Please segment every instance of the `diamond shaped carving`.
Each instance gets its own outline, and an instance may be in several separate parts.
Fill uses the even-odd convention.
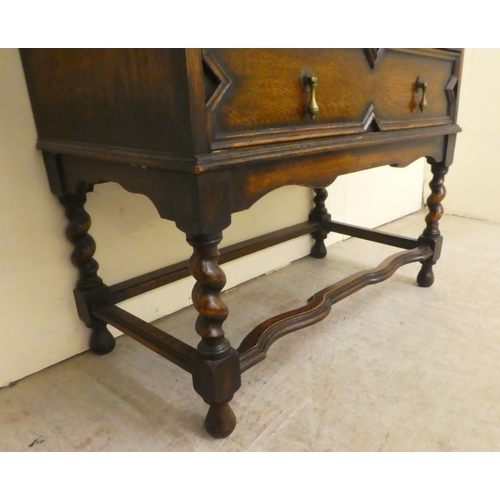
[[[367,110],[363,119],[362,122],[363,131],[368,132],[372,132],[381,131],[382,129],[379,119],[376,115],[375,110],[373,103],[372,103]]]
[[[375,68],[376,65],[385,49],[381,48],[365,48],[364,51],[371,68]]]
[[[456,103],[456,89],[458,81],[458,77],[456,75],[452,75],[445,88],[445,90],[450,110],[450,114],[454,114]]]
[[[203,74],[205,86],[205,97],[207,106],[213,109],[216,105],[231,83],[228,77],[218,63],[208,54],[204,53],[203,56]]]

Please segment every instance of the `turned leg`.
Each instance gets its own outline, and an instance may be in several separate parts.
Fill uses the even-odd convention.
[[[236,418],[228,403],[241,384],[239,356],[225,337],[222,325],[228,314],[227,307],[220,297],[220,293],[226,282],[225,274],[218,264],[219,253],[217,247],[222,238],[219,233],[218,235],[204,235],[188,236],[187,241],[193,248],[193,254],[189,263],[190,270],[196,281],[192,293],[192,301],[199,314],[195,326],[196,331],[201,337],[193,364],[193,386],[197,393],[201,395],[206,403],[210,405],[205,421],[205,427],[209,434],[216,438],[227,437],[235,428]]]
[[[96,248],[95,241],[88,233],[91,223],[90,215],[84,209],[86,194],[68,194],[58,198],[65,209],[65,214],[68,220],[66,235],[68,240],[75,246],[70,260],[79,272],[79,276],[75,291],[75,296],[80,317],[92,331],[90,342],[90,349],[97,354],[106,354],[112,351],[115,346],[116,341],[107,328],[105,323],[90,315],[90,304],[100,300],[106,291],[106,287],[97,273],[99,266],[97,262],[93,257]]]
[[[441,251],[443,239],[439,229],[439,221],[443,214],[443,207],[441,203],[447,193],[444,184],[445,175],[448,171],[448,167],[440,163],[432,163],[432,169],[433,177],[429,185],[431,189],[431,193],[427,200],[427,204],[429,212],[425,219],[426,223],[426,227],[419,239],[420,242],[430,245],[434,250],[433,256],[422,263],[422,267],[417,277],[417,282],[420,287],[430,287],[434,281],[433,267],[439,258]]]
[[[316,194],[313,200],[315,205],[309,216],[309,220],[319,222],[330,221],[331,217],[327,210],[325,203],[328,196],[327,188],[315,188],[314,190]],[[327,254],[327,250],[324,241],[327,238],[329,231],[323,229],[313,232],[311,235],[315,241],[310,254],[313,258],[324,258]]]

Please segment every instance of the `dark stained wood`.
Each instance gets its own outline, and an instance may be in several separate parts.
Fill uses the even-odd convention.
[[[45,153],[61,154],[107,161],[134,167],[137,169],[153,167],[160,169],[177,170],[181,171],[192,170],[196,168],[197,160],[194,155],[185,155],[173,153],[167,153],[138,149],[132,149],[107,145],[91,144],[50,139],[39,139],[36,146]]]
[[[432,165],[433,177],[429,184],[431,192],[427,200],[427,205],[429,209],[429,212],[425,219],[426,225],[422,236],[436,239],[441,234],[439,228],[439,221],[442,217],[444,212],[442,202],[446,194],[446,190],[444,184],[444,180],[445,176],[448,171],[448,166],[436,163]]]
[[[236,416],[228,403],[224,403],[220,404],[211,404],[207,413],[205,425],[207,431],[213,438],[224,438],[230,435],[233,431],[236,425]]]
[[[220,292],[226,284],[226,276],[218,263],[219,252],[217,247],[223,235],[200,235],[198,236],[188,236],[187,241],[193,248],[193,254],[189,261],[190,274],[196,279],[192,294],[193,304],[199,313],[198,319],[196,323],[196,331],[206,342],[208,354],[212,354],[215,348],[217,354],[225,352],[230,346],[224,336],[222,325],[226,318],[228,313],[226,306],[220,297]]]
[[[387,49],[378,55],[376,69],[371,68],[363,49],[285,49],[205,49],[204,54],[216,62],[231,83],[213,111],[215,138],[214,149],[261,143],[268,143],[305,137],[309,138],[335,134],[363,133],[369,125],[365,119],[372,103],[383,131],[419,126],[453,123],[452,113],[445,92],[459,54],[432,49],[413,50]],[[301,88],[299,78],[303,68],[311,68],[318,78],[317,97],[319,112],[313,121],[306,113],[308,95]],[[428,82],[429,108],[422,114],[418,108],[418,95],[415,85],[418,76]]]
[[[94,312],[94,316],[102,321],[115,327],[124,333],[175,364],[188,372],[192,371],[191,364],[195,349],[165,332],[131,314],[115,305],[110,305],[97,308]]]
[[[290,240],[313,232],[319,228],[319,224],[316,222],[308,221],[282,229],[238,243],[231,245],[220,250],[219,264],[222,264],[250,254]]]
[[[432,256],[432,249],[425,245],[421,245],[415,249],[404,251],[387,258],[376,268],[366,271],[361,271],[313,295],[305,306],[279,315],[269,319],[259,325],[247,335],[238,348],[242,373],[264,359],[267,351],[274,342],[285,335],[316,323],[325,318],[330,312],[331,308],[334,304],[367,286],[381,282],[392,276],[397,269],[406,264],[422,261]]]
[[[80,273],[76,286],[75,295],[80,317],[92,331],[89,346],[94,353],[103,355],[109,353],[114,349],[116,342],[113,336],[106,327],[105,323],[96,318],[89,311],[95,301],[100,302],[107,293],[107,288],[97,273],[99,266],[97,262],[93,257],[96,249],[95,241],[88,232],[91,225],[91,218],[84,208],[86,197],[85,192],[75,194],[68,194],[59,198],[60,202],[65,207],[65,214],[68,220],[68,225],[66,229],[66,236],[73,245],[74,249],[70,260]]]
[[[440,127],[429,127],[420,129],[382,133],[368,133],[363,136],[302,141],[288,145],[259,146],[212,153],[210,162],[205,154],[198,156],[198,174],[171,169],[134,165],[84,156],[58,154],[58,167],[50,176],[54,194],[59,196],[65,193],[57,190],[59,175],[67,191],[72,192],[79,189],[83,178],[88,185],[108,181],[118,183],[130,192],[144,194],[153,202],[161,217],[174,221],[179,229],[188,234],[209,234],[222,231],[231,223],[231,213],[247,209],[260,198],[276,188],[291,184],[313,187],[326,187],[339,175],[388,164],[405,166],[423,156],[427,156],[436,161],[442,161],[449,150],[446,137],[456,134],[461,129],[455,125]],[[312,162],[315,169],[309,168]]]
[[[417,276],[417,282],[419,286],[424,287],[429,287],[433,284],[435,279],[433,271],[433,266],[432,259],[428,259],[422,263],[422,267]]]
[[[154,289],[168,284],[191,275],[189,268],[189,261],[184,261],[128,280],[109,287],[110,296],[113,303],[117,303]],[[231,245],[220,250],[219,264],[223,264],[247,255],[316,231],[320,229],[319,223],[315,222],[305,222],[279,230],[238,243]]]
[[[71,258],[71,262],[79,270],[79,277],[76,285],[79,290],[86,290],[101,286],[104,283],[97,273],[99,266],[97,262],[93,257],[96,250],[96,244],[93,238],[88,232],[91,225],[91,219],[89,214],[85,210],[84,206],[86,202],[86,193],[62,196],[59,201],[65,207],[65,214],[68,220],[68,224],[66,230],[66,235],[69,241],[73,244],[74,248]]]
[[[206,431],[215,438],[225,437],[233,431],[236,424],[236,419],[228,403],[241,385],[239,358],[237,353],[226,339],[222,325],[228,314],[227,307],[220,297],[220,293],[226,282],[225,274],[218,264],[219,253],[217,247],[223,235],[189,235],[186,240],[193,248],[193,254],[189,262],[190,271],[196,281],[192,293],[192,302],[199,314],[195,324],[195,330],[202,338],[198,345],[196,354],[193,358],[193,387],[210,407],[205,420]]]
[[[219,264],[223,264],[253,253],[307,234],[315,235],[319,230],[335,232],[401,248],[409,249],[417,247],[419,243],[417,239],[404,237],[379,231],[371,230],[338,222],[325,220],[323,224],[311,221],[302,223],[279,230],[242,242],[231,245],[220,250]],[[188,261],[183,261],[108,287],[111,303],[118,303],[136,296],[182,279],[191,275],[189,268]],[[322,189],[317,189],[322,192],[321,197],[325,196]]]
[[[340,175],[389,164],[400,167],[406,166],[423,156],[428,155],[439,160],[443,159],[444,140],[442,136],[430,136],[430,137],[402,140],[398,142],[373,144],[364,148],[341,149],[334,151],[308,155],[286,156],[268,161],[244,164],[240,165],[236,173],[230,179],[230,189],[239,195],[232,200],[232,211],[245,210],[267,193],[285,185],[292,184],[315,188],[328,186]]]
[[[328,191],[324,188],[315,188],[314,190],[316,195],[313,200],[315,205],[309,215],[309,220],[313,221],[317,221],[321,223],[321,229],[312,233],[312,236],[315,241],[310,254],[313,258],[324,258],[327,254],[326,247],[324,241],[327,238],[329,230],[326,230],[325,223],[330,221],[331,217],[327,210],[325,203],[328,196]]]
[[[431,189],[431,193],[427,200],[427,204],[429,212],[425,219],[426,223],[426,227],[419,239],[420,242],[427,242],[434,245],[433,255],[423,263],[422,268],[417,277],[418,284],[423,287],[431,287],[434,281],[433,265],[436,263],[440,256],[443,238],[442,238],[439,227],[439,221],[442,217],[444,212],[443,207],[441,203],[446,195],[446,190],[444,184],[444,178],[448,171],[448,166],[443,163],[432,163],[432,169],[433,177],[429,185]]]
[[[21,55],[32,104],[39,138],[144,150],[178,153],[191,153],[195,151],[190,123],[191,119],[186,54],[184,49],[21,49]]]
[[[411,249],[415,248],[420,245],[419,240],[374,230],[364,228],[334,221],[328,221],[324,223],[324,227],[330,231],[375,242],[400,248]]]
[[[146,195],[155,206],[159,214],[163,218],[175,221],[178,228],[187,233],[208,233],[225,229],[231,221],[230,199],[221,195],[225,192],[224,184],[227,178],[224,174],[210,173],[202,176],[181,171],[135,165],[74,155],[57,155],[59,168],[55,175],[62,177],[62,182],[50,181],[51,187],[60,187],[65,191],[72,192],[80,190],[82,183],[91,185],[103,182],[116,182],[129,192]],[[208,191],[213,196],[203,197]],[[56,196],[61,194],[56,190]],[[183,196],[177,196],[182,192]]]
[[[441,137],[452,137],[462,130],[457,124],[445,125],[404,130],[390,131],[382,133],[368,133],[338,137],[317,138],[286,143],[279,142],[267,145],[259,145],[223,150],[218,150],[208,154],[202,154],[197,157],[197,171],[205,171],[219,169],[245,164],[251,162],[255,164],[283,159],[289,161],[300,156],[306,156],[319,155],[330,152],[334,153],[349,150],[355,153],[363,154],[369,152],[371,148],[378,146],[389,146],[396,143],[400,145],[409,141],[416,141]],[[340,172],[340,174],[353,172],[354,165],[349,169]],[[393,161],[393,163],[405,166],[404,162]],[[424,157],[433,155],[424,153]],[[383,162],[388,160],[379,159]],[[442,156],[442,152],[437,156]]]
[[[364,51],[367,58],[369,64],[371,68],[375,68],[377,61],[380,61],[382,55],[385,49],[383,48],[365,48]]]
[[[192,152],[196,155],[208,152],[210,150],[209,139],[207,132],[207,110],[205,105],[205,80],[203,74],[203,69],[201,49],[185,49],[185,62],[187,74],[187,81],[189,93],[189,101],[190,125],[192,136]]]
[[[114,339],[105,326],[111,324],[192,374],[194,388],[209,406],[204,426],[213,437],[227,437],[237,422],[229,403],[241,385],[240,373],[261,360],[270,344],[287,333],[314,323],[327,315],[332,304],[364,287],[388,278],[399,266],[416,261],[424,263],[416,281],[423,287],[433,283],[432,268],[441,254],[443,238],[438,229],[444,195],[444,177],[453,159],[456,137],[461,130],[457,123],[463,51],[455,49],[22,49],[21,56],[38,134],[37,147],[42,151],[51,190],[63,203],[69,221],[67,235],[75,248],[72,259],[80,274],[74,294],[79,316],[92,331],[91,349],[104,354],[114,347]],[[311,254],[321,259],[327,252],[323,242],[329,230],[406,249],[370,271],[358,273],[316,294],[305,307],[267,320],[247,336],[237,352],[227,339],[222,325],[229,311],[219,295],[226,281],[219,264],[309,232],[316,239]],[[162,218],[171,220],[185,233],[194,253],[190,260],[108,287],[98,278],[94,242],[88,233],[91,219],[84,209],[85,197],[100,182],[116,182],[126,190],[148,196]],[[340,175],[385,165],[403,167],[423,156],[432,166],[433,176],[426,227],[418,240],[373,231],[331,221],[325,205],[327,187]],[[316,196],[308,222],[223,249],[219,257],[218,245],[223,231],[231,224],[232,213],[247,209],[269,192],[287,184],[314,188]],[[193,303],[199,313],[195,328],[202,338],[196,350],[112,305],[188,275],[194,275]],[[313,121],[306,110],[311,96],[300,85],[299,76],[308,67],[317,77],[316,97],[320,110]],[[417,79],[425,84],[427,107],[422,113],[419,108],[424,86],[417,86]]]

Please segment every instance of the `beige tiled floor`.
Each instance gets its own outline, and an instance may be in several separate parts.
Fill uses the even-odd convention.
[[[445,238],[443,255],[436,269],[436,284],[428,290],[415,286],[418,263],[403,267],[388,281],[361,291],[334,306],[328,319],[274,343],[265,361],[243,374],[243,383],[232,404],[239,421],[235,433],[223,440],[212,440],[201,427],[207,407],[192,389],[189,375],[128,338],[121,337],[114,352],[104,358],[85,353],[0,390],[0,451],[453,451],[500,450],[500,318],[497,301],[500,278],[500,225],[445,215],[441,224]],[[302,304],[312,293],[355,271],[374,266],[396,249],[352,239],[329,248],[329,256],[323,261],[305,258],[275,273],[258,278],[224,294],[231,313],[224,326],[234,346],[245,334],[266,317]],[[195,346],[197,339],[193,332],[194,310],[187,309],[159,322],[160,326]],[[385,231],[418,236],[424,217],[420,212],[385,226]]]

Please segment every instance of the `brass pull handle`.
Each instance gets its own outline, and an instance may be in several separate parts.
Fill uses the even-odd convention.
[[[419,109],[420,109],[422,113],[427,108],[427,104],[426,95],[428,87],[427,83],[422,81],[419,76],[416,82],[416,91],[421,90],[422,90],[422,96],[419,105]]]
[[[319,110],[319,108],[316,99],[317,77],[314,74],[308,67],[302,71],[300,78],[300,83],[303,90],[311,93],[310,99],[306,109],[311,118],[314,119]]]

